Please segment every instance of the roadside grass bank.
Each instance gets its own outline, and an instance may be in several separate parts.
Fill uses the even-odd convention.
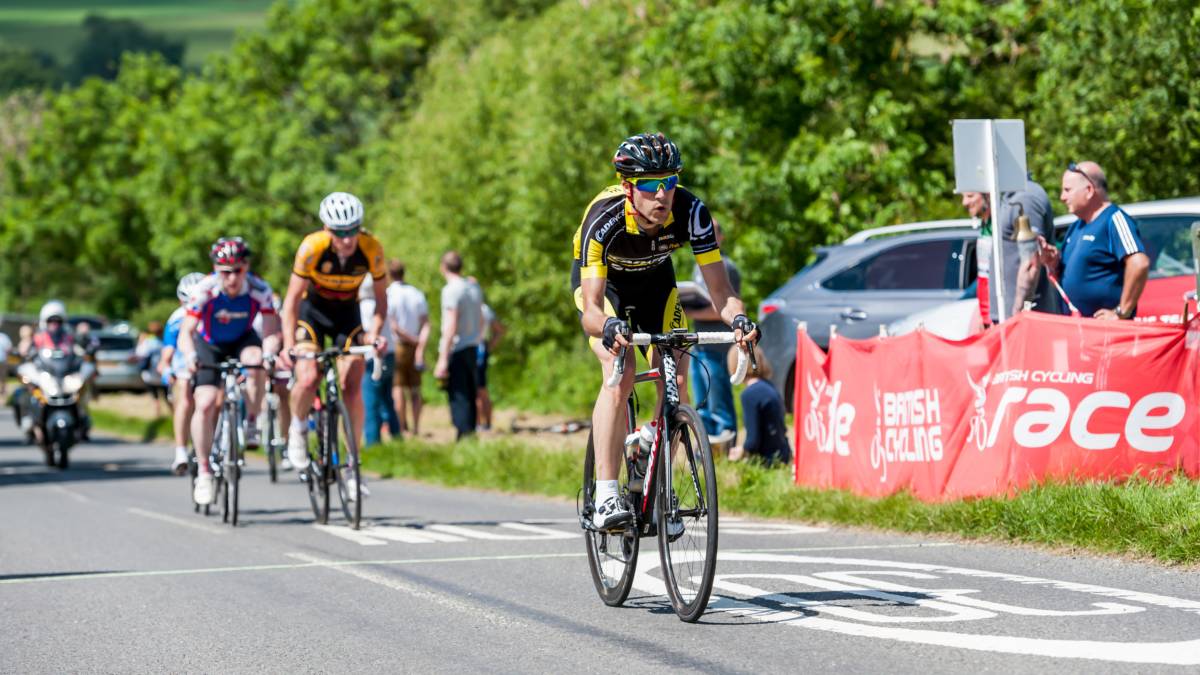
[[[91,416],[94,428],[106,431],[127,438],[135,439],[144,442],[151,442],[159,440],[169,440],[172,435],[172,421],[170,417],[164,416],[149,418],[142,416],[126,415],[119,412],[98,407],[93,405],[89,412]]]
[[[1034,486],[1008,498],[984,498],[936,504],[922,503],[906,493],[873,500],[843,491],[801,488],[793,485],[790,471],[717,460],[720,506],[723,512],[822,523],[848,525],[912,533],[947,534],[967,538],[1081,549],[1098,553],[1146,557],[1170,564],[1200,563],[1200,483],[1179,474],[1172,480],[1153,480],[1137,477],[1124,482],[1050,483]],[[406,440],[370,447],[364,454],[364,469],[388,477],[408,478],[451,487],[470,487],[575,499],[580,487],[583,449],[573,452],[533,446],[526,439],[484,438],[457,443]],[[170,438],[172,422],[165,417],[149,419],[93,408],[93,424],[99,429],[146,442]]]

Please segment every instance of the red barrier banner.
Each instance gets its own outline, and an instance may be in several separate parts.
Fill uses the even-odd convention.
[[[1198,388],[1200,316],[1186,326],[1082,319],[1024,312],[999,327],[957,343],[920,331],[902,336],[859,340],[834,338],[826,355],[802,330],[798,335],[795,388],[796,482],[806,486],[847,489],[866,496],[880,496],[906,489],[925,502],[1003,494],[1047,478],[1113,478],[1134,475],[1164,475],[1182,468],[1190,477],[1200,476],[1200,418]]]

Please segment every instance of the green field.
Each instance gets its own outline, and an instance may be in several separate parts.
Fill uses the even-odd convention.
[[[131,18],[152,30],[186,42],[185,65],[199,66],[209,54],[227,49],[238,32],[257,30],[264,25],[267,10],[275,0],[125,0],[113,3],[78,0],[6,0],[0,4],[0,43],[39,49],[51,53],[61,63],[68,62],[74,48],[83,37],[82,20],[89,14],[99,14],[112,18]]]

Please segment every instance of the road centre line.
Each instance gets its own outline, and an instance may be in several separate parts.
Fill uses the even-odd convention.
[[[90,498],[78,492],[57,484],[54,484],[49,487],[55,490],[63,493],[75,500],[82,503],[87,503],[92,501]]]
[[[175,525],[183,526],[206,532],[211,534],[222,535],[230,531],[229,529],[221,527],[217,527],[209,525],[189,519],[179,518],[134,507],[127,509],[130,513],[148,518],[157,520]]]
[[[442,593],[410,584],[404,581],[384,575],[374,571],[339,565],[338,561],[321,558],[307,554],[294,552],[285,554],[289,557],[329,569],[428,601],[445,608],[468,614],[474,618],[481,618],[500,628],[528,628],[525,623],[507,616],[493,612],[483,606]]]
[[[586,557],[586,552],[521,554],[481,556],[462,556],[427,558],[362,560],[331,560],[320,562],[287,563],[201,568],[157,570],[64,574],[53,576],[31,576],[23,578],[0,579],[0,586],[76,581],[82,580],[151,577],[269,571],[281,571],[327,567],[344,567],[395,566],[465,562],[497,562],[527,560],[562,559]],[[834,547],[822,547],[786,549],[790,551],[821,551],[907,548],[930,545],[893,544],[889,545]],[[739,553],[774,552],[779,549],[748,549],[735,551]]]

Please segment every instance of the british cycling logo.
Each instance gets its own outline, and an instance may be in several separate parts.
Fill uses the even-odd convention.
[[[1185,398],[1174,392],[1149,392],[1135,401],[1126,392],[1094,389],[1096,376],[1091,372],[1013,369],[996,373],[985,373],[976,383],[967,372],[967,381],[974,394],[974,409],[968,440],[981,452],[997,445],[1002,427],[1008,429],[1014,445],[1034,449],[1048,446],[1067,433],[1071,443],[1085,450],[1112,450],[1124,439],[1123,447],[1146,453],[1166,452],[1175,444],[1176,435],[1161,433],[1176,428],[1183,420],[1187,410]],[[1003,391],[990,416],[987,409],[989,388],[1003,385]],[[1065,392],[1084,388],[1089,392],[1076,402]],[[1011,424],[1003,423],[1009,413],[1017,416]],[[1102,431],[1100,417],[1108,423]],[[1114,418],[1119,422],[1116,426],[1111,425]]]
[[[880,471],[880,482],[887,481],[889,465],[896,462],[907,463],[926,463],[940,461],[943,457],[941,394],[937,388],[922,388],[899,391],[882,391],[876,386],[873,391],[876,412],[875,433],[872,441],[870,455],[872,468]]]
[[[815,442],[818,452],[843,456],[849,456],[850,450],[847,440],[856,411],[852,405],[840,401],[842,385],[840,381],[832,384],[824,378],[815,378],[806,372],[806,382],[809,394],[809,409],[805,415],[803,428],[806,439]]]

